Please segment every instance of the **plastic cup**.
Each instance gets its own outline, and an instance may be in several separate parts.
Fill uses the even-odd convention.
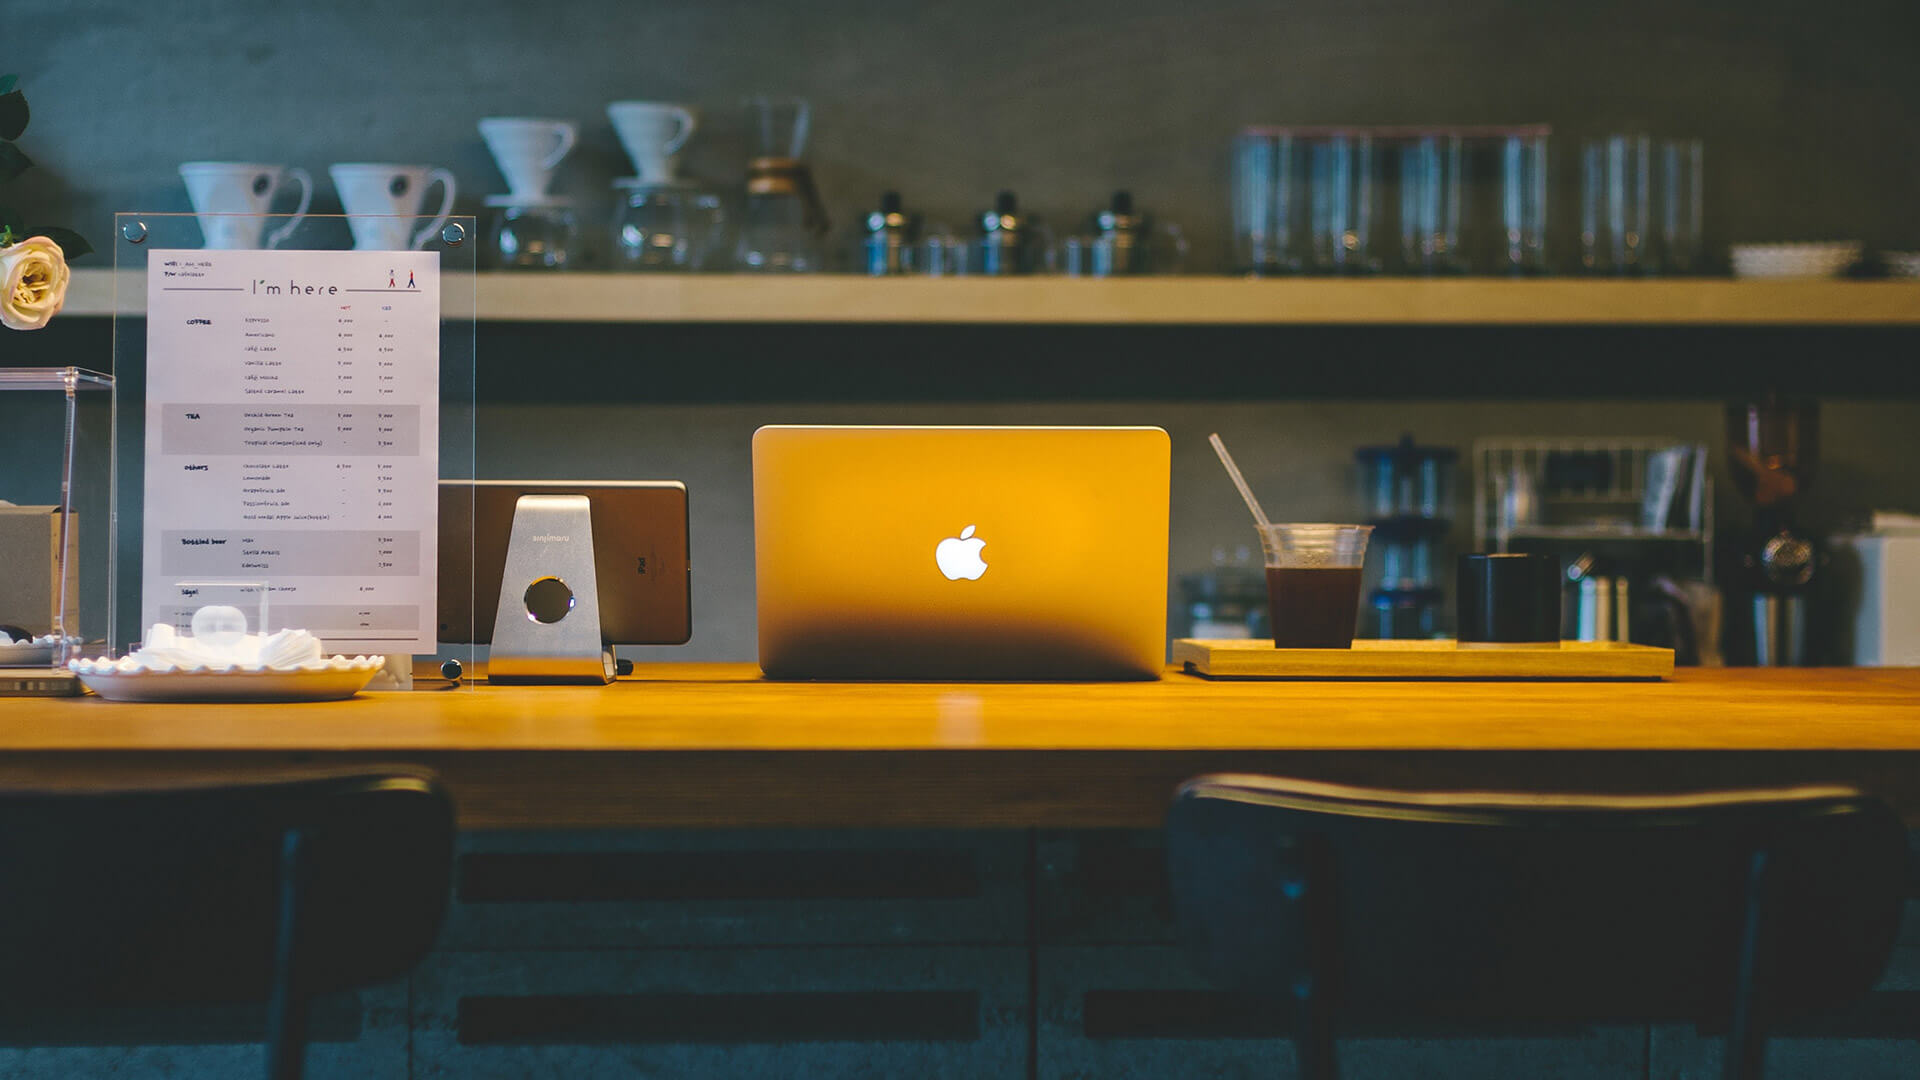
[[[1276,648],[1350,648],[1358,621],[1363,567],[1371,526],[1334,524],[1274,524],[1258,528],[1264,550],[1270,614]]]

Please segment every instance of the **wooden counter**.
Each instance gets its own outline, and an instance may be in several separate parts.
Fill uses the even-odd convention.
[[[639,676],[607,688],[467,688],[364,695],[348,702],[299,705],[136,705],[87,700],[0,699],[0,782],[122,783],[214,777],[274,766],[398,761],[425,764],[446,776],[469,827],[696,826],[1130,827],[1157,824],[1173,786],[1197,772],[1233,769],[1382,783],[1643,790],[1842,779],[1879,791],[1920,824],[1920,669],[1684,670],[1666,683],[1231,683],[1177,675],[1141,684],[832,684],[763,682],[752,665],[642,665]]]

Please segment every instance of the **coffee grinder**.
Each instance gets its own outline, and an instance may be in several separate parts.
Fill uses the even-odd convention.
[[[1730,642],[1729,652],[1760,666],[1803,666],[1812,662],[1809,620],[1816,580],[1818,548],[1795,521],[1795,508],[1815,470],[1818,457],[1818,409],[1815,400],[1769,393],[1730,404],[1727,410],[1729,469],[1736,487],[1754,506],[1752,529],[1734,541],[1728,585],[1735,594],[1729,607],[1745,626],[1734,632],[1747,640]]]

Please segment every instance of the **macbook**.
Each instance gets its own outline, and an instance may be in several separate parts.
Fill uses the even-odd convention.
[[[1170,449],[1160,428],[768,426],[753,436],[753,473],[759,657],[768,677],[787,679],[1117,680],[1157,678],[1165,661]]]

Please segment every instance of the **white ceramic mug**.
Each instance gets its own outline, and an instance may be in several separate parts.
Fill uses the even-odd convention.
[[[227,250],[271,248],[289,236],[306,216],[312,193],[312,179],[304,169],[270,164],[201,161],[184,163],[178,167],[203,232],[205,248]],[[299,204],[289,220],[262,239],[262,232],[275,197],[290,178],[300,185]]]
[[[446,223],[453,209],[456,189],[453,174],[443,168],[414,165],[374,163],[347,163],[330,165],[329,171],[342,202],[358,250],[411,250],[420,248]],[[442,183],[444,196],[434,219],[409,237],[412,221],[421,215],[427,189],[436,181]]]
[[[677,104],[633,101],[621,101],[608,104],[606,111],[620,141],[634,162],[638,178],[643,182],[656,183],[675,179],[676,165],[674,157],[698,128],[697,115],[689,108]]]
[[[546,194],[556,167],[574,145],[577,137],[577,125],[570,121],[516,117],[488,117],[477,122],[479,130],[514,195],[536,197]]]

